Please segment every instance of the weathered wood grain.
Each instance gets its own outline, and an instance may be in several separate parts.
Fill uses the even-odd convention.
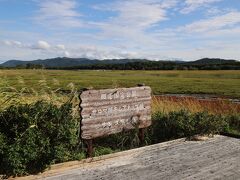
[[[167,142],[144,147],[114,154],[98,157],[94,159],[90,163],[80,162],[79,163],[75,162],[71,168],[68,163],[66,163],[67,167],[62,165],[63,168],[53,169],[40,175],[27,178],[28,180],[33,179],[40,179],[53,180],[64,179],[79,180],[77,179],[86,180],[93,180],[98,179],[107,180],[111,179],[118,180],[157,180],[161,179],[166,180],[172,179],[174,180],[185,179],[190,180],[194,179],[199,180],[205,179],[210,180],[220,179],[225,180],[234,180],[240,179],[240,140],[238,139],[222,136],[216,136],[216,137],[203,141],[186,141],[182,139]]]
[[[101,98],[107,100],[117,100],[131,98],[140,97],[149,96],[149,93],[151,93],[151,88],[147,86],[142,86],[142,87],[124,88],[112,89],[94,90],[90,90],[82,92],[81,97],[81,98],[84,102],[85,100],[89,101],[93,101],[101,99]]]
[[[128,130],[136,128],[137,127],[133,125],[130,123],[126,122],[122,125],[120,125],[114,124],[110,126],[108,126],[106,125],[103,129],[101,125],[97,126],[89,126],[88,129],[84,129],[81,135],[87,139],[93,139],[95,137],[99,137],[101,136],[113,134],[117,132],[121,132],[125,130]],[[138,128],[143,128],[147,127],[151,125],[151,121],[144,121],[146,122],[141,122],[138,126]],[[97,131],[95,130],[98,129]]]
[[[96,90],[91,90],[83,91],[80,96],[81,101],[80,105],[81,109],[81,115],[82,119],[81,124],[81,137],[84,139],[92,139],[98,137],[112,134],[120,132],[124,130],[128,130],[136,128],[143,128],[147,127],[151,125],[151,88],[147,86],[141,86],[143,87],[123,88],[114,89]]]

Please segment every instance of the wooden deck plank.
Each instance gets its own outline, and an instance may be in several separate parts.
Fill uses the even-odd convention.
[[[203,141],[189,141],[179,140],[171,142],[157,144],[141,148],[118,153],[118,155],[111,158],[103,159],[97,162],[85,163],[78,166],[75,166],[71,169],[56,171],[52,174],[45,173],[39,176],[36,176],[35,179],[57,180],[58,179],[73,179],[71,180],[79,179],[83,180],[102,179],[112,179],[116,180],[131,179],[135,180],[162,179],[209,179],[207,180],[216,179],[240,179],[240,140],[238,139],[222,136],[216,136],[216,137]]]

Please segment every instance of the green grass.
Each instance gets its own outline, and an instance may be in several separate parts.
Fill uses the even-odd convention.
[[[20,89],[24,86],[29,88],[33,88],[38,91],[41,88],[39,80],[46,80],[48,86],[52,88],[60,88],[66,90],[69,83],[74,83],[77,88],[85,87],[98,89],[103,88],[126,87],[134,86],[139,83],[144,83],[152,88],[154,94],[169,93],[192,93],[209,94],[224,95],[234,97],[240,97],[240,71],[234,70],[236,71],[109,71],[83,70],[75,71],[53,70],[0,70],[0,89],[5,88],[8,86],[12,86]],[[22,79],[25,83],[19,83]],[[9,89],[5,89],[5,91],[9,91]],[[57,80],[60,83],[56,83]]]
[[[151,86],[154,94],[169,93],[200,93],[222,95],[240,98],[240,71],[88,71],[71,71],[49,70],[0,70],[0,111],[5,114],[9,122],[18,123],[11,128],[3,128],[3,130],[15,130],[15,127],[20,128],[19,123],[22,118],[24,123],[27,117],[30,123],[25,127],[29,130],[23,129],[23,136],[18,136],[23,144],[23,149],[26,157],[30,159],[34,156],[41,155],[42,151],[35,151],[32,154],[32,147],[36,150],[35,144],[39,144],[38,138],[42,137],[35,133],[39,130],[40,125],[36,126],[32,126],[32,121],[34,117],[36,121],[44,120],[38,124],[44,125],[42,129],[51,132],[49,126],[54,128],[51,123],[51,119],[58,123],[60,119],[53,120],[60,117],[55,115],[62,104],[68,100],[73,96],[72,103],[71,118],[79,118],[78,100],[77,97],[79,93],[75,90],[85,87],[98,89],[103,88],[128,87],[135,86],[136,84],[141,83]],[[157,107],[153,114],[153,124],[146,133],[146,143],[151,144],[194,134],[221,132],[222,128],[226,128],[226,132],[239,136],[239,112],[226,114],[201,112],[200,103],[196,101],[188,101],[184,102],[164,101],[161,99],[161,108]],[[95,152],[94,155],[97,156],[128,149],[138,146],[137,139],[132,137],[137,137],[137,130],[133,131],[112,135],[108,137],[99,138],[94,141]],[[9,145],[14,148],[5,148],[5,137],[0,132],[0,155],[5,149],[14,170],[18,170],[18,172],[9,172],[9,174],[23,174],[27,172],[28,168],[22,170],[22,162],[18,161],[19,157],[21,161],[26,162],[26,158],[18,154],[23,154],[21,148],[19,151],[18,141],[13,145]],[[57,144],[54,150],[56,157],[49,163],[48,161],[45,165],[74,159],[78,160],[85,157],[83,151],[85,147],[80,144],[82,148],[78,149],[75,155],[61,144]],[[35,105],[31,103],[40,100],[49,101],[56,105],[52,112],[45,114],[45,108],[35,107],[36,111],[29,111],[29,115],[26,114],[27,110],[22,111],[16,110],[16,117],[12,113],[7,113],[6,108],[15,108],[15,106],[8,107],[14,103],[18,108],[20,104],[30,103],[28,107]],[[55,93],[57,89],[72,90],[68,95],[59,93]],[[186,108],[186,104],[198,111],[181,111]],[[61,115],[64,111],[60,110],[61,120],[65,122],[67,115]],[[230,108],[230,113],[233,106],[222,104],[223,109]],[[73,130],[73,134],[63,134],[66,135],[72,135],[76,138],[77,134]],[[212,108],[219,107],[220,105],[213,104]],[[42,112],[42,119],[37,119]],[[164,110],[169,106],[169,112]],[[179,110],[176,103],[180,103]],[[65,132],[67,128],[63,127],[64,131],[60,132]],[[30,147],[27,152],[25,147]],[[47,144],[49,139],[45,138]],[[58,127],[54,130],[61,130]],[[9,118],[11,116],[14,121]],[[67,141],[67,145],[71,141]],[[24,92],[31,92],[30,94]],[[56,137],[51,135],[50,137]]]

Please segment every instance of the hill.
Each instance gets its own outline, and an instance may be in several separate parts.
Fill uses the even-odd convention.
[[[194,61],[187,62],[184,64],[199,65],[209,65],[224,64],[235,63],[238,61],[234,60],[228,60],[217,58],[204,58]]]
[[[56,58],[41,60],[24,61],[18,60],[10,60],[0,65],[0,66],[5,67],[9,67],[26,66],[27,64],[40,65],[44,66],[46,68],[51,68],[56,67],[54,68],[61,67],[71,67],[85,65],[104,64],[123,64],[133,62],[146,61],[148,60],[140,59],[120,59],[98,60],[96,59],[92,60],[85,58],[69,58],[65,57],[61,58],[62,57],[58,57]]]
[[[205,58],[194,61],[187,62],[185,61],[153,61],[145,59],[111,59],[101,60],[95,59],[93,60],[85,58],[68,58],[64,57],[62,58],[58,57],[58,58],[47,59],[43,60],[24,61],[16,60],[11,60],[4,63],[0,66],[0,68],[14,68],[39,69],[43,68],[50,69],[98,69],[121,70],[198,70],[240,70],[240,61],[232,60],[228,60],[216,58]]]

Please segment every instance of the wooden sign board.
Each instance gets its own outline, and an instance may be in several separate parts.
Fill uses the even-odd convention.
[[[151,88],[147,86],[140,86],[142,87],[124,88],[115,89],[95,90],[91,90],[83,91],[80,96],[81,102],[80,104],[82,121],[81,119],[81,137],[86,140],[117,133],[126,130],[137,128],[145,128],[151,125]]]

